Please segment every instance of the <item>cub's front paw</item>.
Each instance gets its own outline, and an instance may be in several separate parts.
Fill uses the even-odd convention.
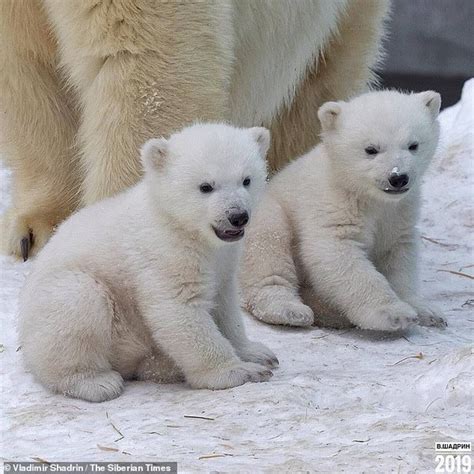
[[[363,329],[387,331],[399,331],[404,330],[418,323],[418,316],[416,311],[409,305],[403,302],[398,302],[382,306],[369,311],[363,319],[358,325]]]
[[[262,343],[249,341],[246,345],[238,349],[237,353],[240,358],[241,359],[246,362],[253,362],[270,368],[274,368],[278,367],[279,363],[278,359],[273,352]]]
[[[417,313],[420,326],[430,326],[443,328],[447,327],[447,323],[442,316],[440,311],[435,307],[427,304],[421,300],[410,300],[409,303],[415,310]]]
[[[194,388],[205,388],[214,390],[230,388],[244,384],[248,382],[263,382],[268,381],[273,374],[269,369],[261,365],[249,362],[243,362],[239,360],[207,371],[203,371],[189,375],[186,377],[189,384]]]

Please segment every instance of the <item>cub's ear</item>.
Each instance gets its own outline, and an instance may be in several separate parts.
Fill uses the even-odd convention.
[[[263,127],[254,127],[249,129],[249,131],[253,138],[256,142],[259,148],[262,158],[265,158],[270,145],[270,134],[269,130]]]
[[[337,120],[342,110],[340,103],[336,102],[326,102],[319,108],[318,113],[318,117],[321,123],[322,128],[323,132],[329,131],[335,129],[336,127]]]
[[[440,110],[441,102],[441,98],[440,94],[434,91],[429,90],[416,94],[422,101],[427,108],[434,121],[437,118]]]
[[[143,146],[141,150],[141,157],[145,170],[161,171],[164,167],[168,159],[168,155],[169,149],[167,140],[163,138],[155,138],[147,141]]]

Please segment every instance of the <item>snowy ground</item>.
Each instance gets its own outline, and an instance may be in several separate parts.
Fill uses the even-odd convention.
[[[90,461],[141,461],[150,460],[177,461],[180,472],[299,472],[433,472],[435,465],[434,441],[473,440],[473,369],[471,345],[473,340],[474,312],[473,276],[474,174],[474,79],[465,86],[462,102],[441,114],[443,145],[426,181],[421,229],[423,295],[444,309],[449,326],[446,330],[417,328],[402,336],[381,336],[356,331],[279,329],[248,320],[250,336],[269,345],[278,354],[281,364],[270,383],[250,384],[224,391],[192,390],[183,385],[163,386],[138,382],[128,383],[122,396],[112,402],[93,404],[49,394],[23,370],[15,329],[18,291],[30,266],[1,256],[1,320],[2,450],[0,460]],[[0,176],[3,196],[1,211],[8,202],[8,171],[2,170]],[[187,418],[190,414],[211,419]]]

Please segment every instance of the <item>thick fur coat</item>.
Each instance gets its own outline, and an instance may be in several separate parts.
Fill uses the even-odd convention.
[[[417,290],[418,238],[416,226],[420,203],[420,188],[422,177],[434,154],[438,140],[437,116],[440,108],[440,95],[431,91],[415,94],[403,94],[391,90],[364,94],[348,102],[328,102],[318,111],[323,133],[322,143],[309,153],[295,161],[274,177],[249,229],[242,275],[245,308],[256,317],[268,323],[307,326],[314,323],[334,326],[355,325],[365,329],[394,331],[404,329],[413,324],[444,325],[444,321],[435,309],[421,299]]]
[[[3,0],[0,4],[0,107],[4,120],[2,127],[5,154],[13,171],[13,203],[3,220],[2,237],[4,251],[19,256],[34,253],[44,245],[55,225],[81,205],[90,204],[121,191],[137,182],[142,172],[138,151],[142,143],[153,136],[165,136],[196,120],[227,121],[240,126],[266,126],[271,129],[273,138],[269,154],[270,168],[275,170],[294,157],[309,150],[318,140],[316,109],[327,100],[344,99],[364,89],[371,78],[371,69],[378,60],[389,0],[260,0],[226,0],[198,2],[159,2],[152,0]]]
[[[169,138],[151,140],[144,146],[143,157],[146,170],[144,179],[131,189],[81,210],[65,221],[38,256],[20,296],[20,339],[26,364],[38,380],[54,392],[91,401],[104,401],[121,394],[124,379],[135,379],[174,382],[184,379],[194,388],[222,389],[250,382],[267,381],[278,362],[273,353],[262,344],[247,340],[239,303],[237,279],[242,238],[253,208],[265,185],[266,173],[265,156],[271,138],[265,128],[237,129],[223,125],[194,125]]]

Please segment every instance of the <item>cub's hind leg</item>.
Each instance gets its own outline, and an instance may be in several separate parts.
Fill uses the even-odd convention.
[[[114,304],[106,287],[90,275],[77,271],[65,271],[28,282],[20,300],[20,337],[26,364],[38,380],[52,391],[74,398],[95,402],[110,400],[119,396],[123,389],[123,377],[111,367],[112,323]]]
[[[243,300],[243,307],[258,319],[268,323],[296,326],[309,326],[313,324],[314,318],[312,310],[307,306],[303,304],[298,294],[298,279],[292,252],[292,234],[290,225],[282,207],[273,197],[267,195],[261,203],[249,229],[246,244],[246,248],[242,264],[241,277]]]

